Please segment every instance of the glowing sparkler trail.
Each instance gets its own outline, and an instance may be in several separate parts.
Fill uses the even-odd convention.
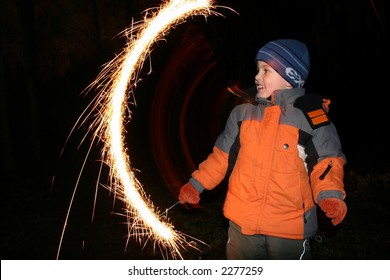
[[[143,238],[155,240],[162,249],[167,249],[174,258],[178,257],[182,258],[179,250],[186,242],[183,234],[174,230],[172,225],[159,219],[159,215],[145,194],[141,185],[133,173],[123,140],[125,134],[124,127],[126,113],[129,113],[127,102],[129,96],[133,91],[138,81],[138,73],[150,51],[152,45],[166,34],[170,28],[184,21],[189,16],[217,14],[211,11],[213,5],[211,0],[172,0],[167,2],[154,12],[150,10],[146,13],[152,16],[145,16],[144,21],[135,28],[133,27],[126,31],[129,41],[121,55],[107,64],[92,86],[103,87],[95,101],[94,109],[98,109],[98,115],[93,124],[94,138],[98,138],[104,143],[103,154],[103,159],[110,168],[110,173],[113,185],[108,188],[115,193],[116,197],[125,202],[126,206],[127,217],[133,221],[129,225],[129,235],[136,236],[139,240]],[[132,35],[137,28],[137,35]]]

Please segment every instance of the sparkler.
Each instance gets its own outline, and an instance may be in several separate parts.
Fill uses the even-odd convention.
[[[123,32],[128,38],[127,45],[120,55],[106,65],[96,79],[90,86],[102,88],[98,95],[88,107],[96,108],[98,113],[90,127],[93,132],[93,143],[97,139],[103,142],[102,160],[110,167],[111,185],[106,187],[115,193],[115,197],[125,202],[129,237],[134,236],[139,240],[153,240],[157,243],[161,250],[170,253],[173,258],[183,258],[179,250],[187,245],[193,247],[192,242],[187,242],[185,238],[187,235],[174,230],[174,228],[167,220],[163,221],[160,215],[144,192],[142,186],[135,176],[130,163],[123,140],[125,133],[124,125],[130,118],[130,111],[127,105],[127,101],[134,92],[138,80],[138,74],[145,60],[150,54],[152,45],[159,40],[174,26],[182,22],[189,17],[197,15],[207,16],[211,14],[219,14],[212,10],[213,6],[212,0],[170,0],[154,11],[148,10],[142,22],[135,24]],[[88,108],[83,112],[84,116]],[[92,112],[86,116],[90,117]]]

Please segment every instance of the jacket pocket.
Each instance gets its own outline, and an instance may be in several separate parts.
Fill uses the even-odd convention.
[[[272,162],[272,169],[277,172],[290,174],[298,171],[298,164],[297,160],[301,158],[299,158],[298,143],[298,132],[296,128],[290,126],[284,125],[279,125],[277,136],[275,140],[274,151]]]

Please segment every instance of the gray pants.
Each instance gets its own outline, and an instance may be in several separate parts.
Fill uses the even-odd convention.
[[[262,235],[245,235],[241,233],[241,228],[233,222],[229,221],[228,239],[226,247],[226,251],[227,259],[232,260],[247,259],[245,260],[256,259],[288,260],[311,259],[310,244],[309,239],[299,240],[295,240]]]

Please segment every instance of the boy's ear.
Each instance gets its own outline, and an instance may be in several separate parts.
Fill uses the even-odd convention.
[[[285,89],[292,89],[293,87],[288,81],[284,79],[285,83]]]

